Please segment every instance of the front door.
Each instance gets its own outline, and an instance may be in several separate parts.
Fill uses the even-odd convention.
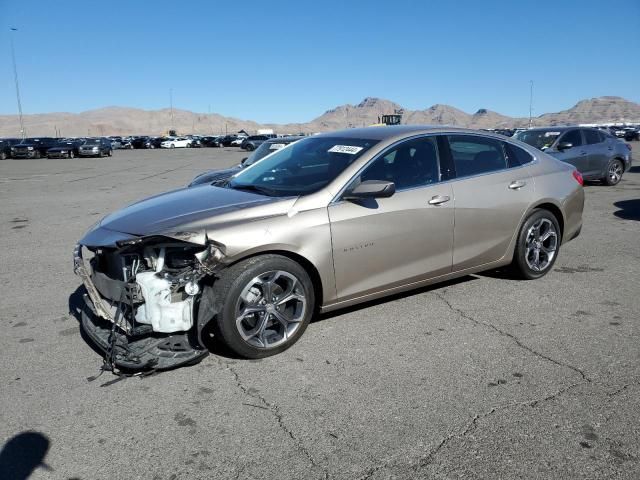
[[[405,141],[385,151],[368,165],[351,183],[347,190],[366,180],[394,181],[397,191],[392,197],[357,201],[347,201],[340,199],[329,207],[337,296],[342,300],[364,295],[375,291],[445,274],[451,272],[453,232],[453,195],[450,183],[440,183],[440,172],[437,143],[434,137],[421,137]]]
[[[550,154],[559,160],[572,165],[582,174],[587,174],[590,169],[588,152],[583,140],[581,131],[578,129],[574,129],[568,131],[561,135],[553,149],[544,152]],[[557,145],[564,142],[567,142],[573,144],[571,148],[560,150],[557,149]]]

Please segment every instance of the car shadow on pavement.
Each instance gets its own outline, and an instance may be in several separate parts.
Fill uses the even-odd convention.
[[[326,313],[315,315],[310,322],[313,323],[328,319],[345,314],[379,305],[389,302],[406,298],[455,285],[466,282],[480,279],[474,275],[468,275],[466,276],[435,284],[429,285],[415,289],[383,297],[378,299],[372,300]]]
[[[613,205],[619,209],[613,213],[615,216],[622,219],[640,221],[640,199],[633,199],[629,200],[625,200],[616,202]]]
[[[628,172],[635,173],[640,173],[640,165],[635,165],[637,166],[632,166],[628,171]]]
[[[26,431],[18,434],[7,441],[2,447],[0,454],[0,479],[27,480],[37,468],[42,468],[48,471],[52,471],[51,467],[43,463],[50,446],[50,441],[45,435],[39,432],[31,431]]]
[[[85,304],[84,296],[87,292],[84,286],[80,285],[76,289],[69,297],[68,304],[69,314],[74,316],[80,326],[80,333],[81,337],[93,351],[101,357],[104,357],[104,353],[100,349],[86,333],[81,325],[82,321],[82,315],[83,309],[87,308]]]

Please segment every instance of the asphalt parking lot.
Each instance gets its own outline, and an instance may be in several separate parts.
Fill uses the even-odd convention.
[[[553,271],[540,281],[514,281],[499,273],[477,275],[324,316],[312,323],[301,340],[284,354],[258,361],[245,361],[214,354],[195,366],[143,378],[120,379],[107,373],[90,382],[86,379],[97,374],[102,360],[81,337],[73,310],[81,284],[71,271],[71,252],[78,237],[105,214],[140,198],[182,186],[203,170],[237,164],[245,154],[232,148],[159,151],[115,151],[113,158],[0,161],[1,304],[0,369],[0,476],[35,468],[31,479],[183,479],[266,478],[283,479],[538,478],[640,478],[640,166],[635,166],[617,187],[587,185],[584,227],[580,237],[564,246]]]

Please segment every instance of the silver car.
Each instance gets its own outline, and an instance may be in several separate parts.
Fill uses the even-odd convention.
[[[551,127],[547,128],[535,128],[517,133],[514,137],[519,140],[544,151],[557,159],[575,166],[585,180],[599,180],[610,186],[618,184],[624,172],[630,168],[632,160],[630,146],[621,140],[600,130],[593,128],[569,127]]]
[[[522,279],[540,278],[551,270],[562,244],[576,237],[581,231],[584,196],[581,177],[575,168],[519,141],[493,134],[462,129],[397,126],[345,130],[304,138],[238,172],[223,187],[206,184],[180,189],[140,201],[106,217],[87,232],[74,251],[74,267],[88,291],[82,324],[85,331],[105,353],[110,368],[163,369],[197,361],[207,354],[207,339],[212,335],[234,352],[245,358],[259,358],[279,353],[299,340],[313,315],[484,270],[510,265]]]

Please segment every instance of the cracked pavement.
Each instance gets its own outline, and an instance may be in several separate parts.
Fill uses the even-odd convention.
[[[143,378],[117,379],[106,373],[89,383],[88,378],[97,375],[101,359],[81,337],[77,321],[68,308],[80,283],[71,271],[71,252],[76,241],[89,226],[110,211],[145,196],[179,187],[203,170],[235,165],[245,154],[233,148],[171,151],[117,151],[108,159],[0,161],[0,221],[3,243],[0,277],[4,286],[0,317],[5,332],[0,338],[0,478],[19,461],[32,461],[28,454],[10,455],[12,441],[34,431],[47,441],[45,468],[34,465],[33,479],[84,479],[145,478],[161,480],[225,478],[323,479],[506,478],[640,478],[640,273],[640,167],[636,166],[617,187],[586,186],[585,226],[580,237],[563,247],[553,272],[538,281],[514,281],[500,272],[486,272],[330,314],[313,321],[298,344],[281,355],[258,361],[237,360],[215,352],[198,365]]]

